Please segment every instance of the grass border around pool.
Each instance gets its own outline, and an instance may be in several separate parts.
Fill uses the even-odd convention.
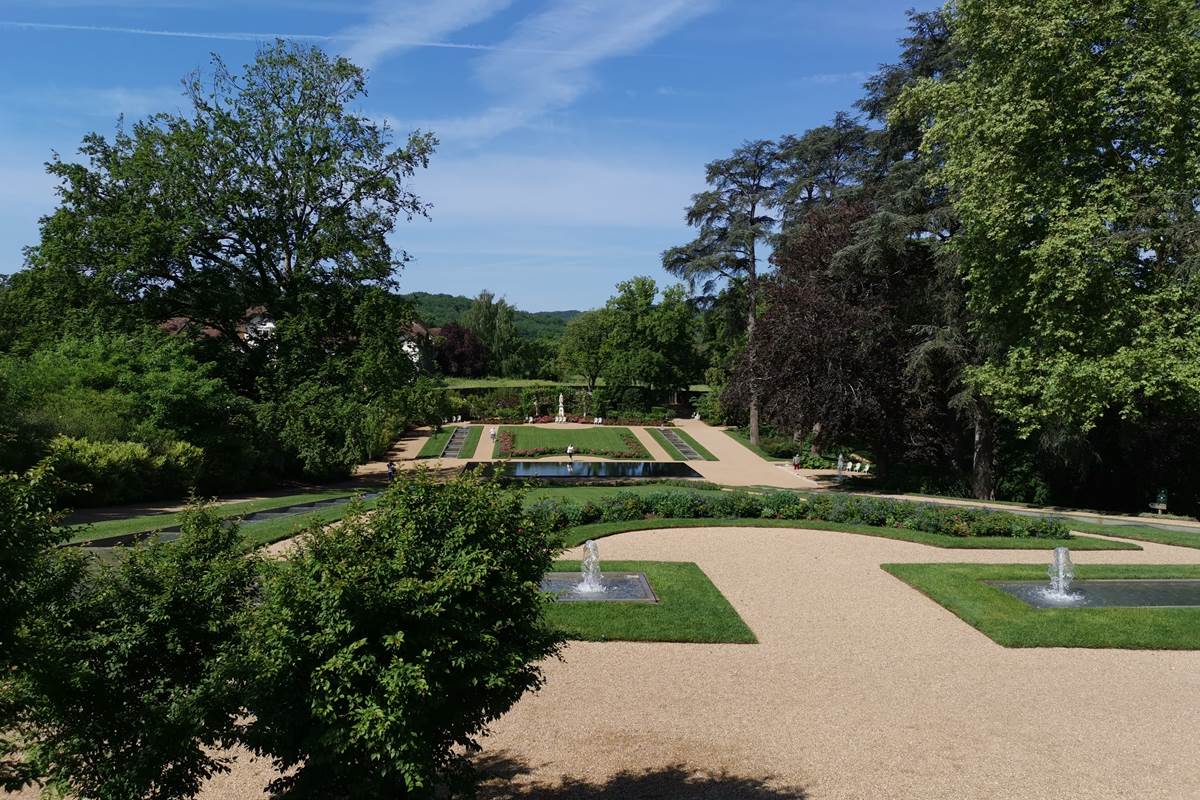
[[[983,581],[1006,580],[1046,580],[1046,567],[1041,565],[955,564],[887,564],[880,567],[943,607],[1003,647],[1045,647],[1192,650],[1200,649],[1200,608],[1111,608],[1037,609]],[[1076,579],[1200,578],[1200,565],[1076,565]]]
[[[587,540],[633,531],[674,528],[712,527],[753,528],[786,528],[850,533],[905,541],[947,549],[978,549],[1051,550],[1060,546],[1068,546],[1075,550],[1142,550],[1134,543],[1088,537],[1074,537],[1068,540],[1007,537],[958,537],[906,529],[876,527],[816,520],[790,520],[754,518],[736,518],[718,519],[702,518],[668,519],[656,518],[625,521],[602,522],[579,526],[565,530],[563,534],[565,545],[569,547],[576,546]]]
[[[698,566],[690,562],[632,561],[601,561],[603,571],[620,572],[644,572],[658,599],[658,603],[619,603],[599,601],[555,602],[547,604],[547,621],[570,639],[592,641],[628,641],[756,644],[757,638],[730,603]],[[556,561],[553,570],[576,572],[581,568],[579,561]]]

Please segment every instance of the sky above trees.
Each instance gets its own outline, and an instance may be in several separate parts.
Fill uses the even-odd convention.
[[[643,273],[664,281],[659,252],[688,238],[683,212],[693,193],[704,189],[704,163],[750,139],[804,131],[851,107],[865,78],[880,62],[894,61],[909,2],[885,0],[757,0],[752,6],[732,0],[440,0],[436,3],[413,0],[253,0],[6,0],[0,17],[0,273],[20,268],[22,247],[36,242],[37,217],[54,207],[54,182],[41,167],[55,150],[70,161],[86,132],[113,133],[118,114],[130,119],[186,107],[179,81],[218,52],[233,66],[249,62],[258,44],[274,35],[294,36],[347,56],[370,70],[363,113],[392,122],[401,137],[414,127],[430,128],[443,141],[428,170],[417,175],[413,189],[433,204],[432,219],[399,226],[392,243],[415,256],[401,277],[401,289],[473,294],[485,286],[529,310],[592,307],[602,304],[616,282]]]

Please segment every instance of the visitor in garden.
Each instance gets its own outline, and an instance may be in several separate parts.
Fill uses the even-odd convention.
[[[801,457],[799,453],[798,453],[793,456],[792,461],[793,470],[797,472],[800,468],[801,462]]]
[[[395,464],[393,460],[388,460],[387,465],[387,472],[389,481],[394,480],[395,476]]]
[[[573,461],[573,456],[575,451],[575,447],[572,443],[567,446],[566,451],[569,461]]]

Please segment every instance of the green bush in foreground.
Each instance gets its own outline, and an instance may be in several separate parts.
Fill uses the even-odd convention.
[[[434,797],[436,790],[469,790],[471,782],[466,756],[479,749],[476,740],[486,726],[544,680],[536,662],[556,653],[561,640],[543,621],[545,598],[538,589],[542,574],[549,569],[557,544],[544,527],[527,523],[521,495],[468,476],[441,485],[420,474],[398,480],[369,515],[353,513],[331,528],[312,530],[307,541],[289,561],[272,565],[251,634],[253,685],[247,710],[254,716],[245,741],[286,773],[271,788],[286,798]]]
[[[0,706],[5,706],[15,749],[24,755],[23,779],[36,778],[63,795],[108,800],[170,800],[193,797],[208,777],[227,768],[218,750],[236,741],[243,699],[233,670],[242,618],[255,592],[256,559],[246,556],[237,527],[229,527],[212,511],[192,509],[185,517],[179,540],[134,548],[113,565],[91,565],[78,550],[48,552],[36,580],[41,605],[21,621],[13,638],[13,670],[0,685]]]
[[[814,520],[889,528],[899,528],[959,537],[998,537],[1064,539],[1070,538],[1070,530],[1060,521],[1015,515],[1007,512],[920,503],[851,495],[819,494],[804,496],[789,492],[775,492],[759,495],[739,491],[711,494],[683,491],[663,491],[643,494],[618,490],[601,502],[574,503],[564,498],[548,498],[531,503],[529,511],[548,529],[557,530],[590,523],[627,521],[655,517],[675,519],[711,518],[715,519],[752,518]]]

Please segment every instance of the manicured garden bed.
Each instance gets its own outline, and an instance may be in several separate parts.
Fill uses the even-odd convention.
[[[983,581],[1024,580],[1046,580],[1046,567],[1039,565],[909,564],[884,564],[881,568],[912,586],[999,644],[1008,647],[1053,647],[1200,650],[1200,608],[1035,608]],[[1076,579],[1200,578],[1200,565],[1159,566],[1141,565],[1076,565]]]
[[[698,566],[692,563],[627,561],[602,561],[602,569],[613,572],[644,572],[658,599],[656,604],[609,602],[554,602],[547,606],[547,620],[571,639],[595,641],[633,641],[735,643],[753,644],[757,642],[753,633],[726,599]],[[555,571],[577,572],[581,567],[579,561],[561,561],[554,564]]]
[[[573,429],[559,428],[544,428],[532,426],[506,426],[499,429],[494,454],[495,458],[537,458],[550,455],[565,455],[568,445],[574,445],[576,454],[614,459],[637,460],[650,460],[650,454],[630,429],[622,427],[602,427]]]
[[[685,518],[654,518],[594,523],[567,528],[563,532],[565,546],[576,546],[586,541],[626,532],[642,530],[704,527],[766,528],[786,528],[847,533],[899,540],[948,549],[1052,550],[1058,546],[1067,545],[1073,550],[1141,550],[1133,543],[1087,537],[1073,537],[1069,540],[1001,537],[957,537],[919,531],[812,520],[797,520],[750,518],[719,518],[707,519]]]
[[[787,491],[756,493],[741,491],[696,491],[663,489],[641,492],[617,489],[610,494],[586,496],[583,503],[575,502],[570,493],[543,497],[528,504],[529,514],[553,531],[599,522],[635,521],[650,518],[673,519],[764,519],[830,522],[896,532],[895,538],[908,538],[909,533],[930,534],[948,539],[996,539],[1028,541],[1037,540],[1061,544],[1072,540],[1069,529],[1057,520],[1020,516],[1005,512],[830,493],[801,494]]]
[[[460,451],[459,458],[466,459],[474,456],[477,448],[482,436],[483,426],[471,426],[469,430],[461,452]]]

